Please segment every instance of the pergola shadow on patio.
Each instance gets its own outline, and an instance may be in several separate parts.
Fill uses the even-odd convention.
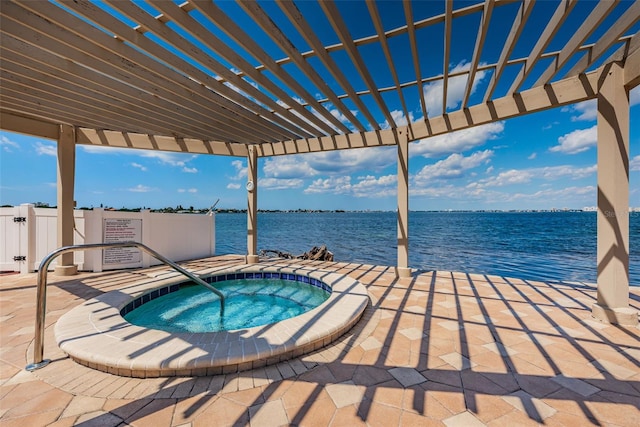
[[[92,2],[88,0],[56,2],[5,0],[1,7],[0,119],[2,129],[58,140],[58,246],[74,244],[73,226],[75,151],[78,144],[244,157],[248,164],[248,192],[247,263],[257,263],[258,160],[273,156],[386,146],[397,146],[398,255],[395,275],[405,278],[411,275],[408,250],[409,142],[597,98],[598,168],[598,295],[591,312],[600,321],[637,326],[639,313],[629,306],[629,91],[640,83],[640,1],[579,2],[574,0],[551,2],[495,0],[462,2],[298,2],[120,1]],[[75,274],[72,254],[64,254],[56,268],[57,274]],[[455,78],[464,82],[464,95],[451,106],[449,89]],[[424,87],[437,88],[441,105],[430,108]],[[461,28],[476,34],[465,43],[457,35]],[[488,55],[487,43],[498,43],[500,55]],[[450,63],[464,51],[463,68]],[[490,73],[490,79],[476,79],[480,73]],[[372,63],[385,72],[375,75]]]
[[[74,363],[55,346],[52,330],[57,318],[74,306],[107,291],[119,289],[141,279],[172,274],[161,268],[107,273],[82,273],[77,279],[55,277],[50,287],[45,354],[54,360],[49,366],[29,374],[23,370],[26,355],[32,351],[33,275],[3,277],[0,302],[2,313],[2,425],[153,425],[158,426],[241,425],[264,426],[287,425],[595,425],[632,426],[640,416],[640,329],[606,324],[590,319],[589,312],[596,298],[596,288],[586,284],[560,284],[451,272],[417,271],[409,278],[397,278],[393,267],[338,263],[262,260],[265,265],[316,269],[349,275],[364,284],[372,300],[361,321],[336,343],[307,355],[250,370],[207,377],[129,378],[96,371]],[[185,267],[197,273],[244,263],[243,256],[224,256],[184,263]],[[640,292],[631,293],[631,308],[640,309]]]

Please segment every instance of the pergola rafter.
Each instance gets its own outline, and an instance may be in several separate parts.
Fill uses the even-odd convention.
[[[353,114],[334,93],[327,84],[311,65],[307,62],[297,50],[293,44],[286,36],[271,20],[262,9],[257,2],[240,2],[239,4],[261,27],[266,32],[292,60],[312,81],[322,92],[347,119],[361,131],[366,130],[363,126]],[[347,127],[338,121],[338,127],[342,130],[348,131]],[[315,107],[320,111],[327,111],[316,102]],[[328,113],[335,125],[335,119],[330,112],[322,113],[326,117]]]
[[[395,28],[387,26],[375,3],[368,3],[369,16],[374,34],[353,40],[346,20],[333,2],[321,2],[317,7],[331,23],[340,43],[327,45],[309,23],[307,15],[292,2],[276,2],[296,34],[278,24],[260,4],[241,3],[238,7],[277,44],[286,57],[273,57],[232,20],[231,9],[205,1],[188,1],[178,5],[170,1],[148,2],[155,14],[144,3],[107,0],[110,10],[88,0],[57,3],[4,0],[2,14],[2,111],[46,121],[124,134],[142,134],[259,146],[261,155],[346,148],[396,143],[381,136],[380,124],[403,131],[406,125],[397,123],[391,113],[399,110],[410,122],[412,140],[438,135],[441,129],[453,130],[475,125],[479,122],[456,120],[472,111],[490,110],[494,104],[508,103],[508,98],[525,99],[529,90],[583,75],[614,46],[629,45],[630,30],[638,21],[640,2],[603,2],[592,8],[588,17],[559,51],[548,51],[549,45],[579,3],[574,0],[561,1],[526,57],[513,57],[514,48],[528,28],[529,17],[537,10],[535,0],[521,0],[496,63],[480,62],[486,40],[496,24],[490,17],[514,1],[496,0],[456,7],[448,1],[440,14],[420,16],[420,4],[407,1],[400,8],[405,24]],[[468,69],[453,70],[448,63],[458,47],[451,45],[451,31],[457,19],[478,13],[480,20]],[[429,43],[419,31],[440,24],[445,30],[441,73],[428,75],[420,45]],[[392,83],[384,87],[376,86],[360,50],[375,42],[383,54],[378,63],[390,72]],[[391,53],[390,38],[406,36],[407,61],[416,79],[402,78]],[[423,85],[441,82],[442,114],[426,110]],[[450,79],[464,75],[467,81],[458,108],[447,107]],[[319,91],[312,94],[282,67],[291,62]],[[490,73],[490,80],[477,88],[484,94],[480,103],[471,102],[475,76],[480,71]],[[594,43],[584,44],[613,12],[617,19]],[[330,85],[308,61],[316,57],[337,85]],[[236,52],[217,35],[214,27],[242,46],[245,52]],[[503,82],[504,70],[513,66],[522,67],[514,80]],[[302,53],[295,48],[294,37],[301,37],[313,50]],[[349,74],[354,68],[366,87],[356,89]],[[549,57],[553,63],[536,75],[536,63]],[[509,85],[505,99],[493,97],[497,87]],[[584,95],[562,95],[570,103],[590,98]],[[381,96],[387,92],[396,92],[397,105]],[[351,62],[345,65],[333,54],[341,51]],[[551,100],[545,108],[564,105]],[[441,126],[445,122],[462,124]],[[536,83],[524,87],[533,78]],[[286,145],[290,150],[275,148]]]
[[[503,47],[499,58],[485,94],[483,101],[485,103],[492,99],[496,87],[502,76],[505,66],[508,65],[508,61],[515,46],[523,30],[535,4],[535,0],[524,0],[520,6],[513,22],[509,33]]]
[[[367,87],[369,92],[382,112],[390,127],[395,127],[395,122],[378,91],[372,77],[365,64],[364,61],[350,35],[345,22],[342,18],[337,7],[332,0],[320,2],[320,5],[327,16],[351,60]],[[370,125],[375,129],[379,129],[379,124],[371,121]]]
[[[375,2],[367,2],[367,6],[378,36],[380,44],[382,49],[394,82],[396,91],[401,104],[403,114],[407,121],[410,122],[410,113],[401,87],[396,68],[393,61],[387,38],[385,37],[382,22]],[[420,97],[422,105],[424,103],[423,97]],[[407,8],[407,2],[405,2],[405,13]],[[412,44],[412,51],[414,50],[414,46]],[[418,72],[416,76],[420,75]]]
[[[534,67],[540,58],[540,56],[552,40],[555,35],[559,30],[564,22],[568,17],[570,13],[577,3],[578,0],[561,0],[554,13],[547,24],[530,53],[527,59],[519,73],[516,77],[507,93],[511,95],[518,92],[523,83],[532,72]]]
[[[416,36],[415,31],[415,26],[413,22],[413,14],[410,0],[404,0],[403,2],[405,15],[407,22],[407,31],[410,43],[411,53],[414,70],[416,78],[418,94],[422,114],[426,121],[428,118],[428,113],[423,93],[423,83],[420,77],[422,74],[420,64],[420,57],[418,51]]]
[[[205,15],[230,37],[242,46],[281,81],[287,82],[288,86],[320,115],[323,119],[304,109],[295,109],[321,129],[328,133],[334,132],[331,125],[344,132],[350,131],[328,111],[317,102],[313,96],[272,58],[260,47],[259,43],[231,20],[215,3],[203,1],[190,3],[193,7]],[[158,4],[165,13],[174,6],[174,2],[166,1]],[[293,106],[302,104],[293,98],[289,98],[288,105]],[[280,94],[282,100],[285,94]]]
[[[463,108],[467,107],[470,95],[472,91],[473,85],[484,43],[487,33],[493,10],[495,4],[495,0],[487,0],[481,19],[471,62],[466,86],[462,101]]]

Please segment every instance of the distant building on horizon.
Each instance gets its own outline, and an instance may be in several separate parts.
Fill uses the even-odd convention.
[[[593,212],[597,211],[597,207],[593,206],[588,206],[590,207],[583,207],[582,210],[586,212]],[[629,212],[640,212],[640,207],[629,207]]]

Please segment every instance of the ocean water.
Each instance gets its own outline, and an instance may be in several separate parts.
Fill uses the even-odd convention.
[[[409,267],[425,270],[458,271],[544,281],[596,282],[596,212],[519,212],[515,213],[461,212],[409,212]],[[397,236],[396,212],[334,212],[328,213],[258,213],[258,251],[265,249],[277,250],[298,255],[324,243],[337,261],[395,266],[397,258],[396,244]],[[216,254],[246,254],[246,214],[218,213],[216,217]],[[631,213],[630,218],[630,284],[640,287],[640,213]]]

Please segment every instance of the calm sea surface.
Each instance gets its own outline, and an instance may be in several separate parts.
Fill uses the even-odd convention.
[[[458,271],[499,275],[526,279],[596,282],[596,212],[518,213],[451,213],[409,212],[409,266],[416,269]],[[258,251],[265,249],[279,250],[297,255],[323,244],[333,253],[336,261],[386,265],[395,265],[397,260],[396,243],[396,212],[347,213],[258,213]],[[217,213],[216,218],[216,253],[221,254],[246,254],[246,214]],[[630,283],[640,287],[640,213],[631,213],[630,218]]]

